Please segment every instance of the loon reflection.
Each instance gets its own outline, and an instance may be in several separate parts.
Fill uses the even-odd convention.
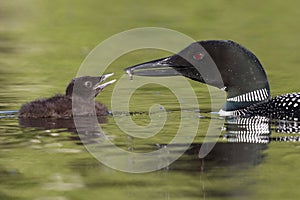
[[[224,124],[222,128],[223,132],[221,136],[225,141],[233,143],[262,143],[266,144],[272,142],[300,142],[300,122],[278,121],[270,120],[269,118],[257,116],[247,118],[239,117],[227,117]],[[69,131],[77,133],[76,127],[73,119],[54,119],[48,118],[34,119],[28,118],[26,119],[19,119],[20,126],[25,127],[31,127],[47,129],[58,129],[65,128]],[[81,117],[81,121],[83,120],[87,127],[80,127],[80,130],[91,127],[97,127],[92,129],[93,132],[97,132],[98,123],[107,123],[107,116],[103,117],[97,117],[98,121],[95,122],[95,124],[92,123],[93,117]],[[279,133],[283,136],[272,137],[272,133]],[[142,115],[148,114],[143,112],[144,113],[138,112]],[[131,112],[127,115],[133,115]],[[123,111],[120,115],[124,115]]]
[[[269,118],[257,116],[248,118],[238,117],[227,118],[224,128],[225,130],[224,138],[229,142],[235,142],[258,143],[268,143],[272,141],[285,142],[300,142],[300,135],[299,137],[300,129],[300,122],[278,121],[271,121]],[[270,137],[272,132],[282,133],[285,136],[275,137]]]

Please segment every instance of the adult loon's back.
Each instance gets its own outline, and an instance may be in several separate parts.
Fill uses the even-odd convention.
[[[171,56],[139,64],[125,69],[129,75],[152,76],[167,76],[182,75],[196,81],[208,84],[227,91],[227,101],[219,113],[222,116],[240,115],[247,116],[256,116],[254,115],[264,116],[273,119],[299,121],[300,117],[300,111],[299,107],[300,101],[300,93],[295,93],[279,96],[272,98],[270,94],[270,90],[268,80],[265,72],[261,64],[255,55],[244,47],[232,41],[216,40],[211,40],[207,41],[202,41],[193,43],[178,53]]]

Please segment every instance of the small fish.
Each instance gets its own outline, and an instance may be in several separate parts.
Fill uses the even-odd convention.
[[[133,75],[132,70],[126,70],[126,72],[129,76],[131,81],[132,79],[133,81]]]

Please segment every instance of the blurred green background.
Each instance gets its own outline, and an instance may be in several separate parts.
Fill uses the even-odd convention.
[[[196,40],[217,39],[230,39],[242,44],[254,52],[258,57],[267,71],[273,95],[299,90],[299,84],[297,80],[299,73],[299,64],[300,40],[298,39],[300,30],[299,21],[300,13],[298,9],[299,1],[289,1],[283,2],[278,0],[260,1],[225,1],[219,0],[211,1],[207,0],[197,1],[132,1],[128,0],[120,1],[101,1],[89,0],[85,1],[75,0],[59,0],[47,1],[29,0],[23,1],[19,0],[7,1],[2,0],[0,11],[1,20],[0,35],[0,67],[2,78],[11,79],[10,84],[4,86],[15,92],[3,96],[15,94],[22,97],[21,102],[29,101],[34,97],[47,96],[56,92],[64,92],[64,88],[68,81],[75,76],[80,65],[89,52],[101,42],[115,34],[130,29],[140,27],[164,27],[184,33]],[[125,58],[116,63],[115,71],[117,75],[123,74],[123,68],[130,65],[145,61],[150,58],[160,57],[165,54],[143,52],[138,56]],[[21,104],[16,103],[15,109]]]

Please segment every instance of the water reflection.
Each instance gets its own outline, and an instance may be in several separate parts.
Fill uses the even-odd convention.
[[[22,127],[31,127],[47,129],[55,129],[66,128],[68,131],[73,132],[77,132],[76,127],[74,123],[74,119],[64,119],[46,118],[19,118],[19,125]],[[87,126],[82,128],[87,128],[92,124],[88,122],[94,118],[92,117],[80,117],[86,122],[84,122],[86,125]],[[98,121],[98,123],[102,124],[107,122],[107,116],[99,116],[101,117],[97,117]]]
[[[300,123],[291,121],[273,121],[265,117],[254,116],[256,117],[244,118],[240,117],[232,118],[227,118],[225,126],[226,134],[223,136],[230,142],[236,142],[257,143],[268,143],[272,141],[298,142],[300,141],[300,137],[296,135],[300,132]],[[272,137],[271,134],[272,132],[284,134],[290,134],[289,136],[283,135],[284,136]]]
[[[182,159],[181,159],[170,166],[170,170],[196,171],[206,171],[222,167],[232,167],[243,168],[257,165],[262,162],[264,157],[263,150],[267,149],[267,144],[243,143],[232,143],[230,142],[226,143],[218,142],[205,158],[201,159],[198,158],[198,153],[201,147],[202,143],[196,144],[192,144],[189,150],[185,154]]]
[[[262,143],[266,144],[272,141],[293,142],[299,142],[300,138],[298,135],[300,132],[300,122],[278,121],[272,121],[269,119],[264,117],[260,117],[242,118],[236,117],[234,118],[227,118],[223,128],[226,131],[223,135],[223,139],[226,139],[227,142],[241,143]],[[107,116],[97,117],[98,121],[94,121],[94,118],[90,117],[81,117],[80,119],[81,123],[80,124],[85,126],[76,128],[73,119],[63,119],[41,118],[37,119],[27,118],[19,118],[19,125],[22,127],[31,127],[47,129],[55,129],[66,128],[68,131],[76,133],[81,132],[91,135],[92,132],[97,133],[99,132],[98,127],[98,123],[102,124],[107,123],[108,118]],[[4,116],[2,111],[2,117],[10,117],[14,117],[15,111],[7,111]],[[282,136],[272,137],[272,132],[282,134]]]
[[[16,39],[11,36],[2,32],[0,32],[0,57],[2,53],[3,54],[8,54],[15,53],[16,49],[16,47],[12,44],[14,41]]]
[[[251,118],[227,118],[223,128],[226,131],[221,136],[221,141],[217,142],[214,147],[204,159],[199,154],[200,150],[203,145],[202,143],[193,143],[181,158],[166,168],[167,170],[202,171],[208,170],[215,167],[223,166],[253,166],[261,163],[264,156],[262,152],[268,147],[267,144],[271,142],[300,142],[300,137],[296,135],[299,131],[299,123],[282,121],[273,122],[266,118],[262,117],[253,117]],[[120,160],[120,155],[116,155],[116,152],[112,151],[110,145],[101,145],[104,140],[110,140],[99,128],[98,123],[107,123],[107,117],[103,118],[98,118],[98,121],[91,117],[80,117],[81,126],[76,128],[73,119],[30,119],[19,119],[20,126],[25,127],[37,127],[47,129],[52,129],[65,128],[70,131],[78,134],[70,136],[70,140],[76,140],[78,144],[84,144],[91,148],[97,148],[100,153],[105,152],[105,157],[109,157],[113,160]],[[165,149],[164,154],[157,158],[157,166],[172,157],[171,155],[179,151],[181,148],[180,144],[176,145],[170,145],[166,148],[167,144],[158,143],[154,144],[152,143],[139,145],[138,142],[131,142],[136,139],[132,137],[127,137],[127,141],[119,141],[117,145],[125,150],[133,152],[147,152]],[[279,133],[279,136],[272,137],[272,132]],[[134,162],[134,157],[127,159]]]
[[[0,122],[6,132],[1,134],[2,146],[0,154],[3,164],[0,168],[0,174],[4,182],[0,186],[10,185],[16,188],[20,187],[16,183],[36,184],[32,187],[39,191],[63,191],[77,191],[87,188],[94,191],[111,191],[121,188],[125,190],[131,188],[125,197],[132,195],[141,197],[145,194],[149,194],[145,188],[151,189],[151,193],[159,191],[160,187],[155,187],[162,184],[166,185],[163,195],[171,196],[182,195],[186,197],[208,197],[219,198],[250,195],[248,188],[254,188],[253,183],[257,180],[254,172],[258,165],[262,166],[270,155],[266,153],[270,148],[270,142],[279,141],[274,138],[296,137],[298,133],[282,133],[286,126],[289,131],[291,126],[297,128],[298,123],[277,122],[273,123],[266,119],[239,119],[227,118],[224,127],[224,131],[212,150],[206,157],[199,159],[199,150],[204,145],[200,142],[193,143],[185,153],[177,160],[161,170],[156,172],[140,176],[120,173],[106,167],[100,162],[92,157],[82,149],[80,138],[86,140],[85,144],[92,146],[101,139],[112,139],[103,136],[98,129],[98,123],[110,123],[110,115],[102,122],[99,118],[95,126],[91,126],[96,122],[87,117],[82,119],[86,127],[79,127],[79,131],[76,131],[72,120],[28,119],[19,120],[15,117],[10,117],[12,113],[8,112],[8,118],[2,118]],[[160,142],[156,143],[149,142],[138,144],[139,140],[129,137],[122,137],[116,134],[113,140],[120,147],[129,151],[137,152],[158,150],[166,146]],[[46,174],[41,171],[37,179],[32,182],[23,176],[35,177],[28,171],[24,171],[22,167],[25,163],[34,169],[40,168],[50,172]],[[22,157],[28,154],[33,157],[26,159],[11,166],[7,158],[15,156]],[[109,146],[102,146],[99,151],[105,152],[110,159],[118,160],[120,155],[110,154]],[[166,151],[166,156],[157,159],[168,159],[169,154],[181,148],[180,144],[169,147],[171,151]],[[60,129],[65,129],[82,134],[79,138],[77,133],[61,135],[64,131]],[[55,168],[50,168],[47,163],[52,163]],[[211,120],[205,117],[198,120]],[[184,182],[184,187],[177,187]],[[158,166],[161,160],[156,160]],[[52,135],[58,133],[59,137]],[[17,123],[22,127],[27,128],[20,128]],[[276,132],[276,137],[272,136]],[[276,130],[280,130],[277,134]]]

